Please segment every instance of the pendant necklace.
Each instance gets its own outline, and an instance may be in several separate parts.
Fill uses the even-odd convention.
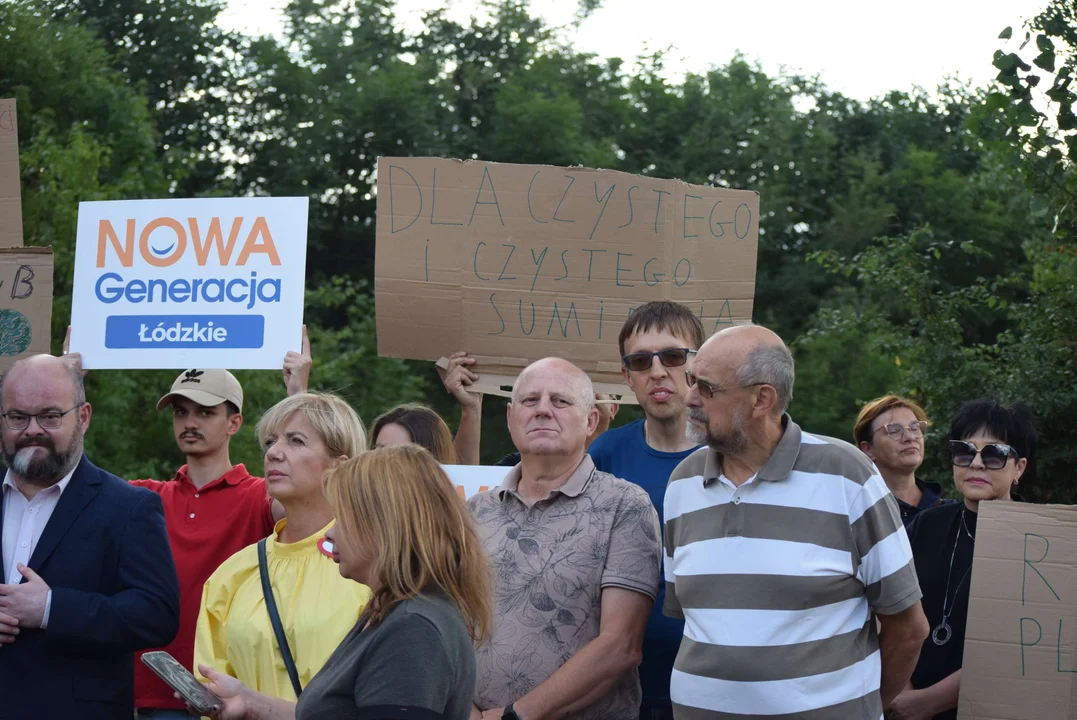
[[[943,611],[942,620],[932,631],[931,638],[936,645],[941,646],[947,644],[952,637],[953,633],[952,629],[948,622],[948,618],[953,611],[954,605],[961,586],[968,577],[972,569],[971,564],[956,587],[952,598],[949,597],[949,591],[954,559],[961,535],[960,530],[955,537],[955,544],[951,554],[951,558],[948,572],[946,589],[944,593]],[[965,518],[965,508],[961,509],[961,524],[965,534],[974,542],[974,537],[968,529]]]

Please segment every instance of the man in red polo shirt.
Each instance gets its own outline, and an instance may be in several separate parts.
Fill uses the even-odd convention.
[[[243,464],[232,465],[229,453],[230,438],[242,428],[243,390],[237,379],[229,371],[212,369],[190,369],[181,374],[157,406],[158,411],[171,406],[176,439],[187,460],[171,481],[135,480],[131,483],[157,492],[163,501],[167,530],[180,584],[180,629],[172,643],[162,648],[188,669],[192,668],[195,631],[203,586],[208,577],[233,553],[269,535],[284,511],[268,497],[264,479],[251,476]],[[172,690],[141,662],[139,652],[135,659],[135,704],[137,716],[161,719],[190,718],[182,701],[175,699]],[[306,391],[311,363],[309,345],[304,331],[302,353],[289,352],[284,365],[284,380],[289,395]]]

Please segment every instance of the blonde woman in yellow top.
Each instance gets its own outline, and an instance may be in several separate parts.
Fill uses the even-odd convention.
[[[321,488],[324,473],[363,451],[367,440],[359,417],[345,401],[332,394],[304,393],[285,398],[265,413],[255,430],[265,451],[265,478],[269,494],[283,505],[286,515],[265,543],[268,572],[281,623],[302,687],[309,683],[357,621],[371,594],[367,586],[342,577],[324,538],[333,521],[333,511]],[[195,644],[195,666],[202,664],[240,679],[249,688],[293,703],[297,699],[265,604],[256,544],[235,553],[214,572],[204,586]]]

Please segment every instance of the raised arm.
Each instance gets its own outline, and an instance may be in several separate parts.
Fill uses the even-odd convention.
[[[305,323],[302,327],[302,337],[301,352],[287,351],[283,365],[283,379],[288,397],[308,391],[312,362],[312,357],[310,344]]]
[[[476,362],[463,350],[448,357],[448,368],[436,367],[447,391],[457,400],[461,407],[461,419],[454,444],[459,464],[465,465],[480,465],[480,438],[481,434],[482,394],[468,390],[469,386],[478,379],[478,375],[468,369]]]
[[[72,368],[80,373],[84,378],[88,372],[82,366],[81,353],[69,353],[71,332],[71,327],[68,326],[62,346],[62,354],[63,358]]]

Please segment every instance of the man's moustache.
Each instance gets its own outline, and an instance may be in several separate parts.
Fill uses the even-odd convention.
[[[30,447],[40,447],[49,450],[55,450],[54,444],[46,440],[32,440],[30,441],[20,441],[16,446],[16,450],[19,450]]]

